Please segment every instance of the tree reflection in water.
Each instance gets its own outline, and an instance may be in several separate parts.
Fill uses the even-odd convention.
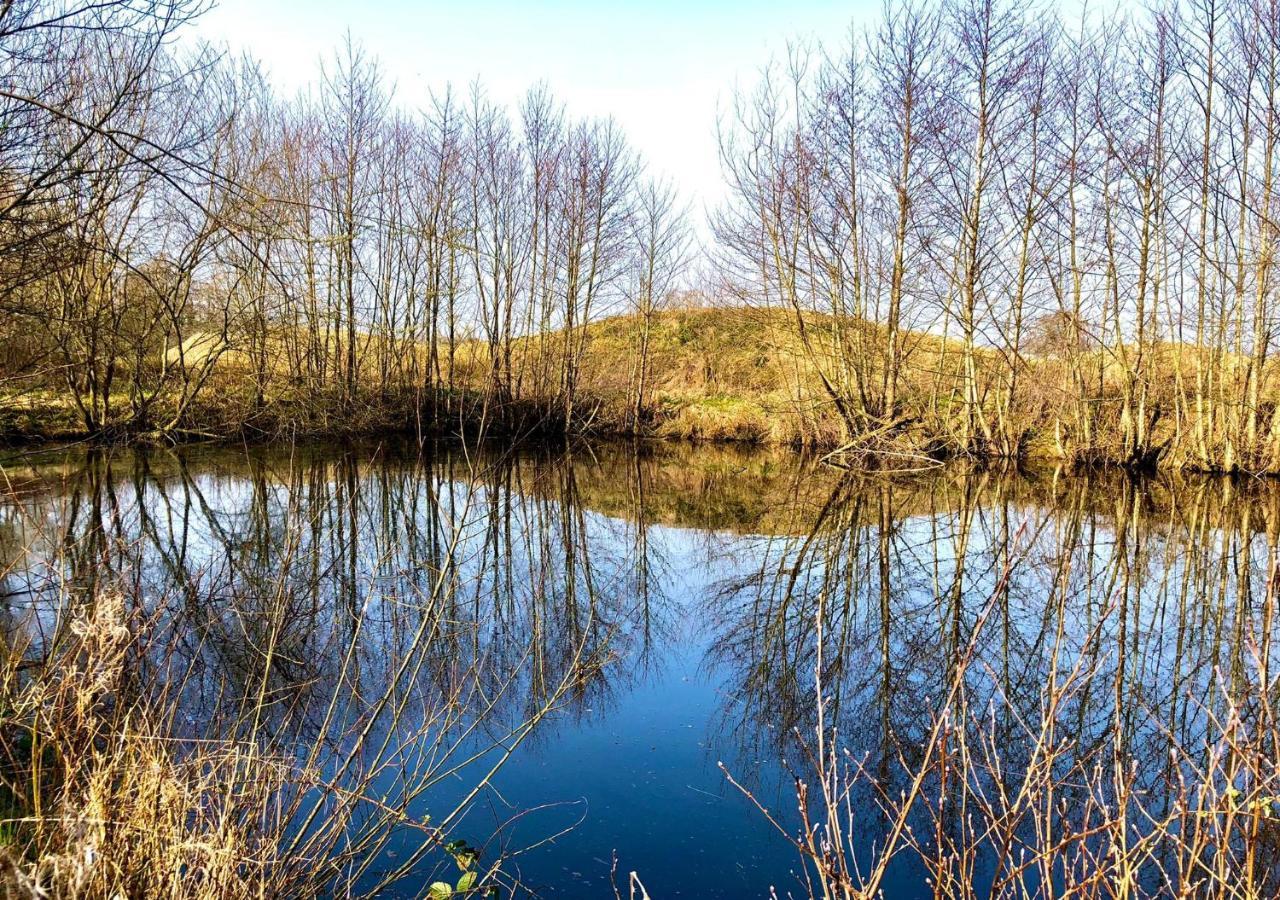
[[[1248,866],[1258,884],[1273,885],[1276,822],[1266,810],[1221,824],[1190,850],[1153,834],[1191,821],[1179,805],[1206,801],[1197,779],[1234,779],[1237,807],[1275,787],[1247,763],[1272,733],[1270,665],[1280,493],[1270,482],[947,469],[910,476],[844,475],[795,457],[729,448],[581,446],[551,451],[366,446],[184,452],[85,452],[12,458],[0,527],[7,634],[32,667],[55,657],[76,609],[109,591],[127,597],[150,635],[129,661],[130,691],[176,698],[172,732],[188,742],[233,737],[290,760],[297,776],[280,798],[282,856],[331,857],[333,885],[415,894],[451,864],[442,842],[461,835],[480,844],[486,878],[562,896],[598,896],[574,875],[614,848],[657,896],[675,895],[681,809],[654,810],[622,783],[611,800],[589,793],[611,773],[580,767],[566,783],[537,768],[600,729],[610,729],[618,772],[640,753],[669,752],[640,793],[679,787],[715,796],[717,824],[701,830],[698,896],[734,896],[748,874],[761,894],[805,862],[796,891],[875,883],[904,897],[936,891],[960,896],[1060,890],[1091,878],[1132,879],[1136,890],[1209,882],[1225,867]],[[785,841],[740,872],[728,873],[735,833],[760,835],[755,811],[713,769],[681,769],[662,728],[700,714],[707,722],[669,740],[699,742],[756,798],[777,798],[786,763],[805,781],[817,852],[793,859]],[[651,817],[639,846],[595,847],[619,817]],[[519,816],[521,808],[581,799],[552,824]],[[799,812],[767,801],[784,832],[797,834]],[[526,854],[520,851],[585,818],[588,824]]]

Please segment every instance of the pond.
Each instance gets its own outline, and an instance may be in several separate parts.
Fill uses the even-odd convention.
[[[229,449],[9,452],[0,513],[0,593],[8,642],[37,661],[73,615],[75,599],[117,591],[153,635],[134,661],[136,689],[178,697],[173,728],[183,740],[247,735],[333,784],[351,785],[364,807],[340,826],[367,851],[348,875],[355,888],[411,897],[457,869],[423,829],[438,826],[502,869],[503,896],[592,897],[627,895],[627,873],[636,871],[653,898],[805,895],[803,860],[784,834],[799,827],[795,780],[820,730],[865,777],[843,799],[860,831],[848,837],[855,858],[869,864],[893,823],[883,801],[906,788],[959,672],[976,744],[1001,750],[1007,770],[983,767],[993,784],[1033,765],[1034,723],[1045,717],[1045,688],[1087,670],[1087,685],[1064,695],[1049,717],[1076,758],[1130,766],[1146,814],[1170,807],[1179,764],[1210,746],[1221,694],[1267,666],[1275,631],[1270,579],[1280,538],[1280,491],[1267,481],[977,470],[955,465],[909,474],[843,473],[792,453],[710,446],[579,444],[552,450],[374,443]],[[289,814],[292,840],[304,844],[335,811],[312,783],[296,785]],[[893,858],[883,884],[890,897],[931,896],[928,866],[915,853]],[[980,895],[1001,874],[989,855],[976,856],[968,875]]]

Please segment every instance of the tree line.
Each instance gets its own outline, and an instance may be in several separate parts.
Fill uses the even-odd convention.
[[[789,310],[846,450],[881,445],[917,425],[927,443],[969,456],[1019,457],[1036,446],[1068,459],[1148,466],[1163,460],[1203,469],[1264,471],[1280,467],[1280,407],[1276,402],[1275,331],[1276,162],[1280,5],[1270,0],[1188,0],[1071,21],[1047,9],[994,0],[887,3],[878,22],[854,33],[840,54],[796,47],[735,105],[721,144],[733,199],[716,221],[717,248],[739,299]]]
[[[188,0],[126,0],[65,6],[30,0],[0,9],[5,129],[0,138],[3,315],[6,386],[52,389],[69,399],[82,430],[95,434],[198,431],[210,404],[229,400],[222,374],[233,371],[237,417],[247,422],[281,402],[322,429],[380,410],[389,419],[459,415],[497,419],[515,407],[531,423],[573,429],[580,420],[580,365],[589,321],[605,312],[636,311],[643,321],[670,290],[687,254],[687,228],[672,186],[651,177],[615,122],[572,118],[544,87],[534,87],[513,111],[491,100],[480,86],[434,93],[425,111],[403,108],[371,57],[349,40],[321,68],[318,83],[298,98],[279,98],[255,63],[205,48],[185,51],[172,40],[203,10]],[[644,367],[635,372],[637,411],[645,405]]]
[[[649,349],[653,320],[687,282],[694,246],[685,208],[672,185],[651,176],[614,121],[574,118],[541,86],[509,109],[476,86],[433,92],[424,110],[405,106],[371,57],[348,39],[301,96],[280,97],[255,62],[176,40],[204,10],[201,0],[20,1],[0,8],[0,333],[6,349],[0,380],[6,395],[64,405],[77,429],[93,435],[223,433],[229,423],[263,432],[487,423],[517,430],[585,431],[598,425],[599,401],[585,372],[594,320],[631,312],[629,358],[601,364],[625,374],[627,397],[611,425],[643,433],[658,415]],[[1280,4],[1274,0],[1180,0],[1133,11],[1066,14],[997,0],[917,0],[892,4],[835,50],[795,46],[734,101],[719,130],[728,199],[711,217],[707,293],[726,306],[780,310],[797,357],[797,407],[845,460],[900,452],[1016,458],[1042,452],[1077,462],[1258,472],[1280,470],[1280,398],[1274,357],[1277,105],[1280,101]]]

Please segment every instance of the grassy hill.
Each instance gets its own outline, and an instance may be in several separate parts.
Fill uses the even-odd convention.
[[[825,447],[840,441],[840,418],[798,333],[794,315],[788,310],[741,307],[707,307],[666,310],[653,316],[650,340],[651,397],[655,407],[654,430],[659,436],[711,440],[743,440],[775,444],[796,443]],[[607,405],[629,396],[639,325],[636,315],[606,318],[591,325],[584,369],[585,388]],[[942,355],[959,361],[959,345],[929,334],[909,333],[902,342],[912,358],[912,374],[904,373],[905,391],[920,396],[935,393]],[[830,320],[811,316],[809,324],[813,345],[819,349],[830,346]],[[883,346],[883,335],[873,326],[864,324],[862,337],[871,346]],[[867,369],[877,375],[878,350]],[[822,362],[829,372],[839,365],[834,358]]]
[[[451,354],[442,349],[434,362],[423,344],[385,344],[378,337],[360,335],[357,356],[362,360],[354,398],[332,366],[323,380],[298,376],[304,336],[275,329],[254,348],[196,333],[146,364],[160,372],[198,369],[216,355],[206,385],[183,418],[184,433],[195,436],[345,436],[388,433],[473,431],[481,420],[490,434],[577,431],[831,448],[843,442],[847,432],[820,374],[842,380],[842,390],[853,391],[853,366],[869,391],[879,390],[886,337],[876,324],[808,316],[808,347],[790,310],[741,307],[676,307],[650,318],[648,387],[644,415],[638,427],[632,415],[643,321],[636,314],[605,317],[587,325],[572,424],[559,420],[565,334],[554,332],[513,340],[507,388],[494,391],[495,365],[486,341],[461,339]],[[1240,430],[1248,359],[1228,354],[1213,358],[1187,345],[1163,341],[1147,345],[1143,374],[1130,375],[1134,348],[1097,347],[1071,350],[1070,334],[1032,325],[1017,363],[1017,389],[1011,406],[1004,399],[1012,362],[992,349],[978,348],[975,361],[982,413],[990,428],[1001,416],[1017,436],[1017,455],[1124,463],[1122,393],[1141,377],[1152,446],[1171,447],[1163,459],[1177,466],[1205,467],[1189,457],[1190,390],[1198,369],[1214,373],[1217,393],[1230,399],[1215,411],[1214,428]],[[930,333],[908,332],[902,336],[903,362],[889,452],[913,457],[924,451],[958,449],[965,413],[962,345]],[[70,393],[49,382],[0,398],[0,435],[77,437],[82,433]],[[1277,363],[1269,360],[1262,374],[1258,416],[1261,443],[1280,445]],[[1280,464],[1279,448],[1274,459],[1254,453],[1253,471],[1270,470]],[[1085,441],[1078,421],[1089,415],[1093,434]],[[874,434],[879,422],[872,417],[858,434]],[[834,352],[836,328],[848,353]],[[1073,364],[1086,382],[1081,388],[1072,377]]]
[[[650,340],[650,394],[655,406],[655,428],[660,435],[719,440],[785,441],[794,437],[795,424],[791,421],[811,379],[802,363],[802,352],[782,312],[744,309],[695,308],[660,312],[652,318]],[[583,367],[586,390],[607,404],[624,404],[630,396],[639,324],[635,316],[616,316],[592,324]]]

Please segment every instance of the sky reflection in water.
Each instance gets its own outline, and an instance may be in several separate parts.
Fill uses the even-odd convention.
[[[139,660],[143,677],[185,671],[184,710],[191,735],[217,733],[264,680],[262,655],[250,651],[281,610],[266,599],[287,597],[285,638],[267,673],[275,729],[297,748],[321,739],[319,709],[339,679],[350,680],[348,726],[379,693],[447,557],[453,562],[433,658],[408,702],[430,704],[468,677],[493,687],[491,705],[469,691],[464,750],[481,750],[527,713],[559,678],[574,683],[566,701],[521,744],[452,833],[507,859],[505,871],[549,897],[611,897],[610,869],[637,870],[654,897],[741,897],[798,889],[799,858],[716,767],[720,760],[790,827],[795,805],[783,760],[796,760],[793,733],[812,734],[820,599],[825,687],[841,742],[892,790],[928,727],[930,713],[1007,565],[1011,575],[980,635],[972,690],[1033,716],[1060,625],[1068,658],[1098,629],[1097,689],[1066,710],[1063,725],[1087,749],[1122,741],[1158,794],[1169,741],[1202,741],[1216,667],[1227,680],[1248,664],[1245,635],[1260,634],[1261,598],[1280,523],[1280,499],[1272,485],[1189,479],[1135,481],[1118,476],[1015,475],[950,468],[911,477],[845,476],[790,455],[722,448],[597,446],[552,453],[370,446],[148,453],[15,455],[4,465],[10,486],[0,517],[8,629],[35,635],[32,654],[59,623],[49,579],[64,576],[81,588],[117,578],[135,578],[164,624],[166,659]],[[453,805],[496,754],[493,750],[410,805],[419,817]],[[389,837],[365,884],[410,859],[419,834],[408,828]],[[923,870],[904,856],[890,873],[892,897],[925,896]],[[864,857],[884,826],[868,790],[858,793]],[[434,853],[415,866],[406,894],[449,869]],[[359,620],[357,665],[344,675],[337,661]],[[1016,766],[1020,738],[1008,715],[1010,761]],[[399,779],[390,769],[377,782],[392,797]],[[328,740],[342,746],[342,727],[330,727]]]

